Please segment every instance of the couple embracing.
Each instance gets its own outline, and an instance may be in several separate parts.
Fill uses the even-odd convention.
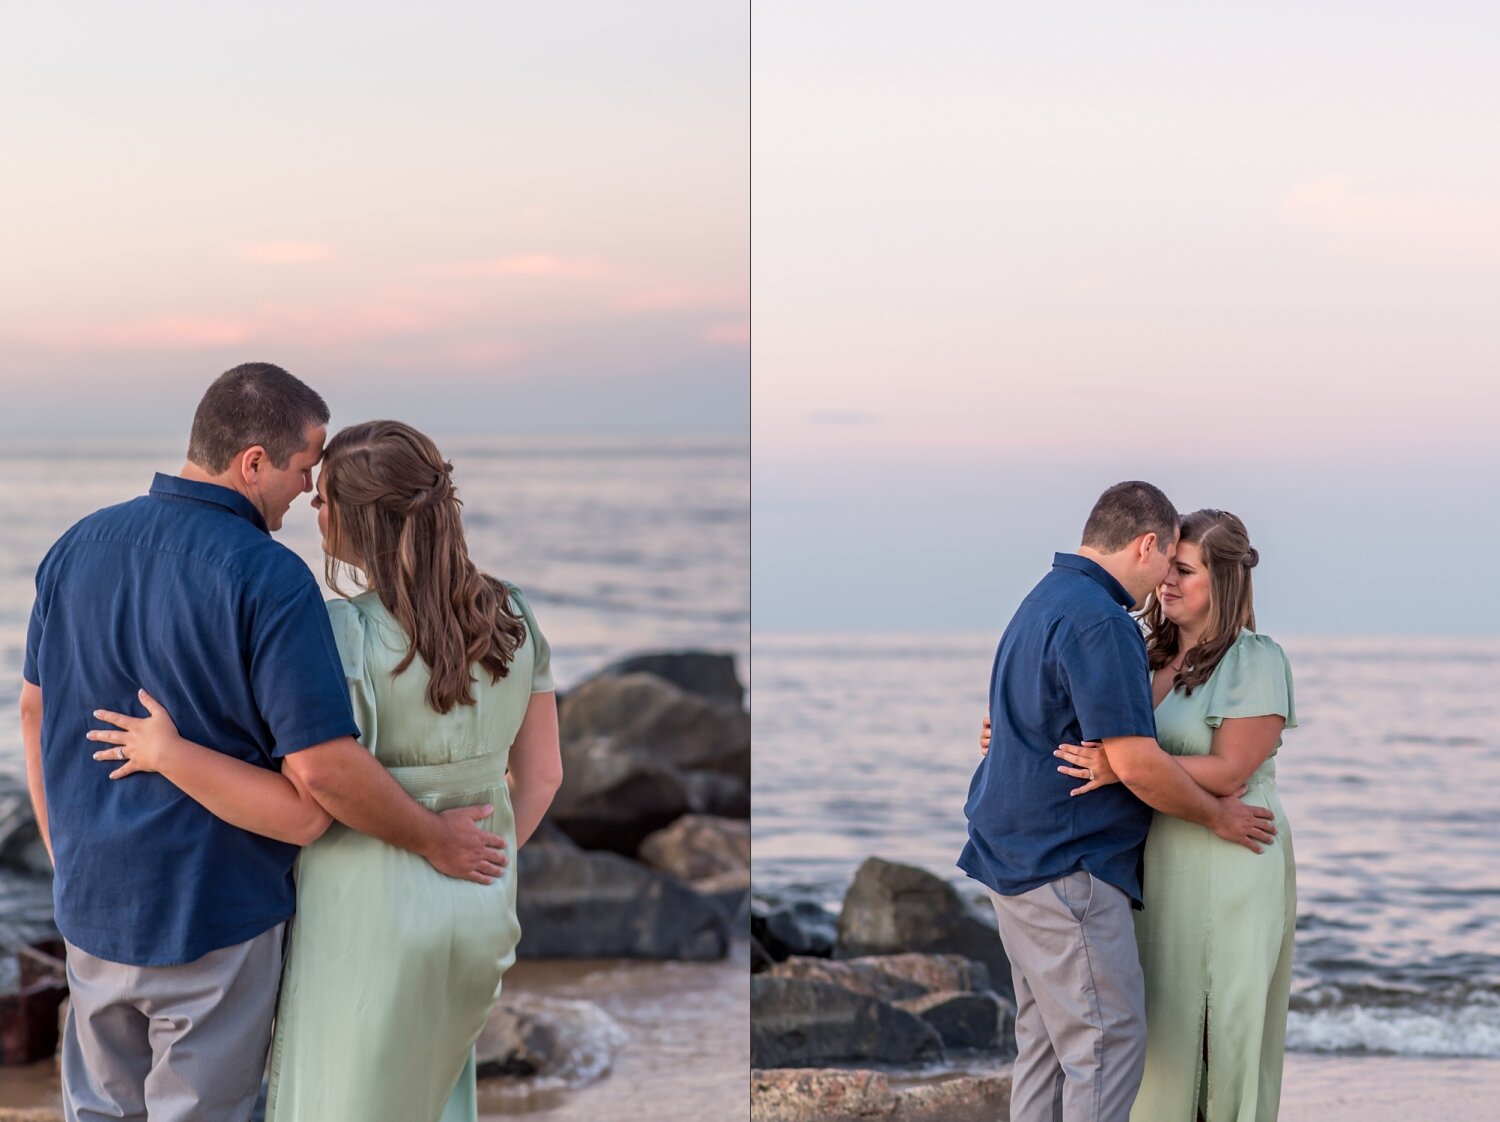
[[[989,889],[1016,986],[1016,1049],[1011,1108],[1012,1122],[1271,1122],[1278,1111],[1295,922],[1295,873],[1290,836],[1276,790],[1274,757],[1284,729],[1295,727],[1291,673],[1280,646],[1255,631],[1251,573],[1259,559],[1239,518],[1220,510],[1201,510],[1181,518],[1163,492],[1147,483],[1125,482],[1106,490],[1090,513],[1077,554],[1056,554],[1052,571],[1029,593],[1002,636],[992,673],[985,747],[966,805],[970,838],[958,865]]]
[[[269,1118],[277,1122],[473,1122],[477,1113],[472,1050],[520,938],[508,855],[534,831],[562,779],[549,649],[521,592],[477,570],[466,549],[451,469],[428,437],[395,421],[359,423],[325,441],[330,413],[320,395],[276,365],[244,364],[217,378],[197,406],[186,463],[177,475],[157,474],[148,495],[85,517],[55,544],[41,564],[26,647],[21,708],[29,790],[54,867],[55,920],[66,941],[70,1000],[62,1048],[63,1104],[68,1121],[246,1122],[271,1055]],[[272,538],[294,500],[312,491],[332,588],[343,569],[358,570],[366,591],[326,603],[306,565]]]

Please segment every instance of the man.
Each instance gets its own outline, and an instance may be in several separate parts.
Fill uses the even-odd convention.
[[[1145,1052],[1144,989],[1130,912],[1141,903],[1140,864],[1152,808],[1204,825],[1225,839],[1256,850],[1274,834],[1269,811],[1205,793],[1155,741],[1152,691],[1144,639],[1131,611],[1167,576],[1175,550],[1180,518],[1165,494],[1149,483],[1120,482],[1100,496],[1087,521],[1078,554],[1056,554],[1052,570],[1023,601],[999,642],[990,687],[991,745],[972,781],[966,808],[970,837],[958,865],[989,888],[1012,969],[1017,1006],[1011,1122],[1125,1122],[1139,1087]],[[1054,751],[1061,744],[1098,740],[1121,782],[1072,798],[1075,781],[1059,773]]]
[[[68,1122],[150,1118],[152,1122],[242,1122],[250,1116],[264,1069],[281,965],[282,932],[296,902],[291,870],[298,848],[218,820],[158,774],[112,784],[86,738],[94,708],[140,713],[135,691],[142,687],[166,705],[186,738],[284,775],[314,812],[313,800],[352,828],[420,854],[445,874],[487,883],[504,868],[503,840],[477,827],[489,806],[433,814],[412,800],[358,741],[344,678],[318,584],[296,555],[271,539],[294,498],[312,490],[311,470],[321,457],[330,411],[316,393],[276,365],[247,363],[223,374],[204,395],[194,419],[187,460],[179,476],[157,475],[148,495],[84,518],[56,543],[39,568],[26,649],[21,707],[28,782],[42,836],[53,858],[56,923],[67,942],[71,1000],[62,1049],[64,1107]],[[304,844],[326,826],[326,816],[313,812]]]

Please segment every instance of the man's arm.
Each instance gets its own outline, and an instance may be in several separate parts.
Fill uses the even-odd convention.
[[[1205,826],[1220,837],[1260,853],[1262,844],[1270,844],[1276,831],[1270,810],[1245,804],[1236,796],[1216,797],[1200,787],[1172,756],[1162,750],[1153,737],[1120,737],[1103,739],[1102,746],[1113,772],[1137,797],[1158,811]]]
[[[388,772],[354,737],[344,737],[285,755],[282,768],[337,820],[357,831],[421,856],[447,876],[488,884],[502,873],[507,863],[504,838],[479,828],[476,822],[494,812],[491,806],[469,807],[434,813],[413,800]]]
[[[28,788],[39,832],[48,853],[49,860],[53,860],[42,768],[41,745],[43,712],[42,691],[38,685],[23,680],[19,704]]]

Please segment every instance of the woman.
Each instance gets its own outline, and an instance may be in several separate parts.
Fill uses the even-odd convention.
[[[330,585],[337,591],[344,566],[362,571],[367,591],[328,606],[362,741],[412,797],[434,810],[491,803],[496,812],[480,825],[506,838],[511,853],[534,832],[561,779],[557,723],[548,647],[520,591],[478,572],[467,555],[451,469],[430,439],[398,422],[377,421],[346,428],[327,444],[315,499]],[[477,1117],[472,1049],[519,942],[513,874],[483,884],[443,877],[421,858],[334,823],[299,856],[297,910],[289,942],[272,1048],[268,1118],[276,1122],[337,1122],[341,1119],[470,1122]],[[223,764],[226,756],[181,740],[165,711],[145,696],[150,718],[102,714],[126,731],[90,734],[122,748],[129,760],[114,776],[152,769],[184,787],[191,768]],[[283,776],[285,791],[276,793],[292,834],[305,819],[307,799]],[[232,760],[257,778],[264,791],[263,769]],[[235,808],[204,804],[228,818]]]
[[[1201,510],[1184,517],[1174,565],[1143,610],[1159,742],[1207,792],[1225,797],[1248,785],[1244,801],[1273,810],[1279,832],[1263,854],[1226,843],[1201,826],[1156,812],[1144,853],[1143,909],[1136,914],[1137,941],[1146,985],[1147,1051],[1145,1073],[1131,1116],[1135,1122],[1270,1122],[1278,1113],[1295,925],[1295,872],[1291,832],[1276,790],[1274,759],[1284,729],[1296,726],[1290,668],[1279,645],[1255,631],[1251,574],[1259,558],[1240,519],[1225,511]],[[1063,745],[1061,773],[1090,781],[1073,791],[1077,796],[1117,780],[1103,751],[1095,746]]]

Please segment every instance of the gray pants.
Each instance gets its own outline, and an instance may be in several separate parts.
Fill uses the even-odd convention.
[[[281,969],[283,923],[244,943],[214,951],[193,962],[177,966],[141,967],[112,963],[68,945],[66,959],[71,998],[62,1043],[62,1084],[66,1122],[163,1122],[245,1122],[251,1116],[265,1067]]]
[[[1146,1048],[1145,995],[1129,900],[1124,892],[1081,870],[1014,897],[991,892],[1002,940],[1011,962],[1016,999],[1016,1038],[1018,1053],[1013,1076],[1010,1122],[1127,1122],[1142,1076]]]

